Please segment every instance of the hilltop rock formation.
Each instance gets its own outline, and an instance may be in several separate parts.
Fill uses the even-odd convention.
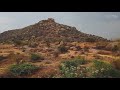
[[[37,23],[36,24],[25,27],[26,28],[12,30],[6,31],[0,34],[0,42],[11,42],[17,40],[22,40],[27,41],[31,40],[31,41],[33,40],[44,41],[48,40],[52,42],[59,41],[74,42],[78,41],[79,42],[92,41],[90,42],[99,41],[106,41],[108,40],[101,37],[89,34],[86,34],[80,31],[79,31],[74,27],[69,26],[57,23],[56,23],[54,19],[50,18],[46,19],[48,20],[44,20],[40,21]]]

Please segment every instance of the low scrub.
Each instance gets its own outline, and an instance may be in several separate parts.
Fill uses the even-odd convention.
[[[44,60],[44,59],[42,55],[35,54],[31,54],[31,60],[33,61]]]
[[[65,53],[69,50],[64,46],[59,46],[58,49],[59,52],[61,53]]]
[[[18,64],[20,65],[15,64],[17,65],[12,65],[10,68],[10,73],[15,76],[19,76],[30,75],[37,70],[39,70],[37,69],[39,68],[34,65],[27,63],[23,63],[25,64]]]

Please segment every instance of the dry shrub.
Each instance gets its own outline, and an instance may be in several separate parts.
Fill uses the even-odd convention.
[[[80,51],[82,48],[80,46],[76,46],[77,51]]]
[[[59,77],[59,72],[60,74],[59,69],[54,69],[56,68],[49,67],[49,68],[42,72],[40,76],[43,78],[55,78]]]
[[[6,60],[6,57],[1,55],[0,56],[0,61],[4,60],[5,58]]]
[[[15,54],[13,53],[15,52],[11,52],[11,54],[10,52],[8,56],[9,58],[10,59],[14,59]]]
[[[17,53],[18,54],[10,53],[8,56],[10,59],[16,62],[16,64],[20,64],[26,61],[24,59],[25,57],[25,56],[21,54]]]
[[[60,52],[59,51],[55,51],[54,50],[53,55],[55,58],[59,56]]]
[[[97,53],[99,54],[106,55],[110,55],[113,54],[109,51],[104,51],[102,50]]]
[[[120,70],[120,57],[119,59],[115,59],[111,61],[111,63],[116,69]]]
[[[31,42],[31,44],[30,42],[28,46],[32,48],[36,48],[38,45],[39,44],[35,42]]]
[[[58,51],[61,53],[65,53],[68,52],[68,49],[64,46],[63,45],[58,47]]]
[[[110,43],[106,42],[97,42],[96,45],[96,49],[98,49],[102,50],[106,49],[106,46]]]
[[[99,55],[96,54],[92,56],[96,59],[102,59],[104,58]]]
[[[111,42],[113,43],[109,43],[106,47],[106,51],[107,50],[115,52],[120,51],[120,43],[118,42]]]
[[[43,56],[39,54],[40,55],[33,53],[32,53],[30,57],[32,61],[35,61],[44,60],[44,57]]]
[[[114,52],[113,55],[116,56],[120,56],[120,51],[116,51],[118,52]]]
[[[88,46],[84,46],[84,51],[87,52],[89,51],[89,47]]]

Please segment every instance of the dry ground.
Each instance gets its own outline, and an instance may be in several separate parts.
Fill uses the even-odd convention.
[[[55,74],[59,74],[59,68],[60,62],[66,60],[70,58],[75,58],[73,57],[79,56],[83,57],[88,60],[90,61],[94,59],[99,59],[109,61],[119,57],[114,56],[112,53],[113,52],[102,50],[93,49],[92,47],[96,46],[95,45],[95,43],[77,43],[75,42],[70,44],[75,45],[82,47],[80,48],[84,48],[85,46],[89,47],[89,51],[87,52],[81,53],[81,50],[77,51],[78,50],[68,50],[68,52],[64,54],[61,54],[56,58],[53,57],[50,52],[44,51],[45,46],[44,48],[42,47],[38,47],[34,49],[39,51],[36,52],[40,53],[45,56],[46,54],[49,56],[44,58],[46,59],[41,62],[38,62],[32,63],[38,66],[42,67],[39,71],[34,74],[30,76],[27,77],[30,78],[37,78],[48,77],[52,77],[53,73],[55,76]],[[26,50],[28,52],[23,52],[22,49],[13,45],[6,44],[4,45],[0,44],[0,55],[6,56],[9,56],[10,53],[19,53],[25,56],[29,57],[29,53],[31,53],[31,49],[27,47]],[[8,58],[2,61],[0,61],[0,75],[1,75],[5,74],[8,69],[10,65],[15,63],[17,62],[12,59],[14,58],[10,58],[8,57]],[[54,45],[56,44],[52,44],[53,49],[55,47]],[[28,60],[29,62],[29,58],[25,58]]]

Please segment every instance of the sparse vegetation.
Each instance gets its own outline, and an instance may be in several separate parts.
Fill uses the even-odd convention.
[[[2,42],[0,45],[0,77],[15,77],[20,77],[41,78],[88,78],[86,77],[93,78],[115,78],[120,77],[120,40],[112,41],[93,35],[83,33],[78,30],[74,27],[72,27],[65,25],[57,23],[53,20],[51,19],[47,19],[49,20],[44,20],[37,23],[21,29],[17,30],[7,31],[0,34],[0,42]],[[41,68],[39,67],[44,67],[40,69],[42,70],[37,70]]]

